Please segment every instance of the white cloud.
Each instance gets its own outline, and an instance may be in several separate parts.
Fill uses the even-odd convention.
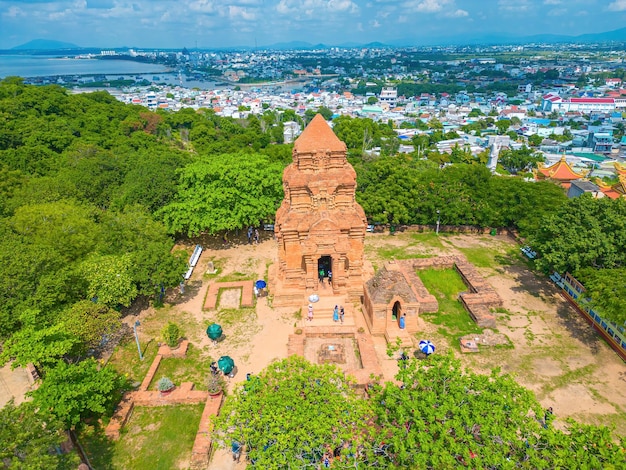
[[[215,12],[215,3],[211,0],[196,0],[189,3],[188,8],[192,11],[202,13],[211,13]]]
[[[256,20],[256,14],[249,9],[241,6],[233,5],[228,6],[228,14],[229,18],[234,19],[242,19],[246,21],[251,21]]]
[[[359,9],[356,4],[350,0],[329,0],[327,7],[330,11],[347,11],[354,12]]]
[[[426,13],[434,13],[442,11],[445,6],[450,4],[453,0],[412,0],[405,3],[405,7],[406,7],[414,11]]]
[[[563,3],[562,0],[544,0],[544,5],[559,5]]]
[[[469,16],[469,12],[465,10],[456,8],[455,0],[408,0],[403,5],[404,9],[412,12],[423,13],[440,14],[446,17],[455,18]]]
[[[501,10],[513,12],[521,12],[530,10],[531,5],[528,0],[498,0],[498,6]]]
[[[358,10],[358,5],[351,0],[280,0],[275,7],[278,13],[286,15],[297,15],[304,11],[307,16],[317,16],[324,11],[329,12],[343,12],[356,13]]]
[[[609,4],[608,6],[608,10],[613,11],[626,11],[626,0],[616,0]]]
[[[370,22],[370,26],[374,28],[378,28],[382,25],[376,20],[374,20]]]
[[[466,10],[458,9],[454,11],[451,11],[445,14],[446,17],[455,18],[467,17],[469,14]]]

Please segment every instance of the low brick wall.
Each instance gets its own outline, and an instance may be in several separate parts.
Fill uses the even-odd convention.
[[[495,328],[496,324],[495,320],[495,316],[491,313],[490,308],[502,306],[502,300],[493,288],[476,269],[476,268],[463,257],[459,256],[440,256],[442,257],[414,259],[398,261],[409,273],[418,270],[431,268],[440,269],[455,268],[470,291],[459,294],[459,299],[475,322],[481,327]],[[406,277],[409,279],[420,278],[416,275],[413,277]],[[419,284],[425,289],[421,283]]]
[[[212,310],[216,309],[218,296],[220,289],[225,289],[242,288],[241,300],[240,303],[241,307],[254,307],[254,297],[253,293],[254,287],[254,281],[240,281],[238,282],[216,282],[211,284],[208,289],[203,309],[208,310]]]
[[[212,416],[216,416],[219,412],[222,402],[223,394],[217,395],[209,395],[206,402],[192,450],[191,465],[192,470],[206,469],[208,467],[212,446],[211,431],[212,433]]]

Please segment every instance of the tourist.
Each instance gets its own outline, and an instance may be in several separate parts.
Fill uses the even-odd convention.
[[[253,230],[251,226],[249,226],[247,232],[248,245],[252,243],[252,240]]]
[[[330,269],[329,269],[327,274],[328,278],[328,282],[329,286],[331,285],[332,281],[332,273]]]
[[[543,427],[547,429],[550,423],[553,419],[553,409],[554,408],[550,407],[545,411],[544,418],[544,420]]]
[[[310,304],[308,306],[308,312],[307,319],[308,321],[312,321],[313,319],[313,306],[314,305]]]
[[[342,306],[340,306],[339,313],[340,321],[343,325],[344,321],[344,318],[345,314],[344,307]]]
[[[323,267],[319,269],[319,281],[322,286],[324,282],[325,272]]]
[[[259,239],[260,237],[258,229],[255,228],[254,231],[254,240],[255,244],[259,244]]]
[[[237,441],[233,441],[231,445],[232,455],[233,457],[233,461],[239,462],[241,454],[241,444]]]
[[[335,322],[339,321],[339,310],[338,305],[335,305],[333,312],[333,321]]]

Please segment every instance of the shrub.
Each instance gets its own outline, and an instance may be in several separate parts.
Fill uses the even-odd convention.
[[[167,377],[163,377],[158,380],[157,385],[157,389],[162,392],[165,392],[171,390],[175,387],[174,383]]]
[[[180,328],[174,323],[168,322],[164,327],[161,333],[164,340],[168,346],[173,347],[177,346],[182,335]]]
[[[207,380],[207,389],[210,394],[216,394],[220,392],[224,391],[226,384],[223,377],[219,374],[215,374],[211,373]]]

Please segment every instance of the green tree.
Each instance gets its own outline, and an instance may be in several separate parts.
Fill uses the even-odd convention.
[[[31,402],[25,402],[16,407],[12,400],[0,409],[0,456],[1,468],[9,470],[37,470],[41,469],[60,470],[71,468],[76,468],[79,462],[76,453],[61,454],[57,452],[63,442],[67,441],[67,436],[63,429],[62,423],[44,410],[38,408]]]
[[[66,358],[79,342],[78,338],[69,333],[64,325],[60,323],[53,325],[34,325],[29,322],[5,341],[0,358],[0,363],[4,364],[11,360],[14,367],[20,366],[25,367],[29,364],[33,364],[40,373],[44,373],[47,369],[53,367],[61,359]],[[34,312],[30,312],[34,319]]]
[[[515,382],[510,375],[501,375],[497,369],[489,375],[478,374],[462,369],[460,361],[449,356],[431,356],[426,362],[412,358],[404,362],[395,378],[397,382],[371,388],[370,397],[377,413],[377,423],[385,440],[385,452],[392,468],[516,468],[523,462],[523,468],[614,468],[623,464],[625,448],[623,438],[618,442],[607,427],[584,426],[571,422],[565,432],[550,426],[546,414],[532,393]],[[584,434],[587,430],[597,441],[586,439]]]
[[[495,125],[498,130],[498,134],[502,135],[506,133],[509,128],[511,124],[511,121],[507,119],[501,119],[497,121],[496,120]]]
[[[585,287],[585,293],[584,297],[589,299],[591,307],[595,309],[604,318],[620,325],[626,324],[626,282],[624,281],[626,273],[626,268],[608,269],[584,268],[575,273],[578,280],[582,282]]]
[[[529,171],[537,166],[537,163],[544,161],[542,154],[534,152],[525,146],[518,150],[504,149],[500,154],[498,160],[501,165],[508,171],[513,174],[517,174],[521,171]]]
[[[227,400],[215,422],[215,437],[222,447],[229,447],[232,441],[237,441],[247,449],[248,456],[259,468],[316,468],[321,465],[324,454],[331,453],[336,449],[341,456],[342,468],[363,468],[368,460],[373,465],[375,457],[365,452],[356,452],[360,448],[373,446],[370,440],[374,431],[370,426],[372,417],[368,402],[358,396],[351,382],[345,378],[343,373],[331,365],[313,365],[301,357],[291,356],[286,359],[273,363],[257,376],[237,388],[232,397]]]
[[[538,147],[543,141],[543,137],[537,134],[534,134],[530,136],[529,135],[528,140],[529,144],[534,147]]]
[[[97,418],[107,412],[111,412],[119,397],[124,384],[120,376],[108,365],[101,368],[95,359],[90,358],[76,364],[71,364],[61,361],[54,367],[48,370],[39,387],[28,394],[33,397],[33,402],[40,408],[48,411],[65,424],[69,428],[77,426],[81,420],[91,416]]]
[[[158,214],[172,233],[198,234],[205,231],[211,233],[242,228],[249,225],[256,225],[262,220],[273,219],[279,204],[283,197],[282,184],[283,165],[279,162],[271,161],[266,155],[238,153],[202,158],[184,168],[180,174],[179,190],[174,202],[163,208]]]
[[[137,295],[137,289],[132,276],[132,256],[128,254],[116,256],[112,255],[93,256],[84,261],[81,266],[81,270],[87,282],[87,294],[90,299],[94,299],[98,303],[110,306],[119,306],[117,305],[129,306],[131,302]]]
[[[571,199],[542,219],[538,232],[530,235],[529,242],[540,255],[536,261],[538,267],[546,272],[553,270],[563,273],[567,271],[572,272],[587,268],[599,269],[610,268],[620,268],[626,266],[626,235],[624,224],[626,217],[626,201],[622,198],[614,200],[607,198],[596,199],[586,194],[580,197]]]
[[[332,118],[333,114],[334,114],[332,110],[327,107],[323,106],[322,105],[319,109],[318,107],[317,113],[321,114],[324,118],[325,120],[330,121]]]
[[[81,357],[90,351],[98,351],[109,336],[121,329],[120,313],[104,305],[95,303],[91,301],[84,300],[76,303],[64,314],[61,321],[64,328],[67,332],[78,340],[77,347],[75,346],[72,354],[76,357]]]

